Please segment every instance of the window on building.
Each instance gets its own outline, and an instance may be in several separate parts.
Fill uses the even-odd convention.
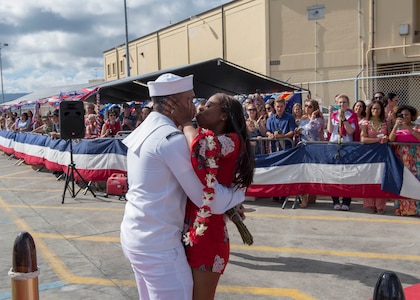
[[[414,7],[413,8],[413,42],[415,43],[419,43],[420,41],[420,0],[415,0],[413,3]]]
[[[120,60],[120,74],[124,74],[125,73],[124,64],[124,60]]]
[[[111,65],[109,64],[107,64],[107,77],[111,77]]]
[[[112,75],[115,76],[116,74],[115,63],[112,63]]]

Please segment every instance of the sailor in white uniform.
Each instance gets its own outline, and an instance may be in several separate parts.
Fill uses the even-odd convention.
[[[194,98],[193,85],[193,76],[181,77],[168,73],[162,75],[153,82],[148,82],[149,93],[154,103],[154,109],[143,123],[132,132],[123,142],[127,147],[127,169],[129,190],[126,195],[127,202],[121,228],[121,243],[124,253],[130,262],[134,271],[140,299],[191,299],[193,285],[191,271],[185,255],[182,238],[186,201],[188,196],[199,208],[202,204],[203,186],[191,166],[190,153],[185,137],[175,123],[172,119],[159,112],[161,108],[159,103],[167,96],[171,95],[177,99],[180,109],[184,109],[190,121],[195,113],[187,110]],[[216,184],[214,199],[211,203],[211,211],[216,214],[221,214],[237,204],[244,201],[244,191],[235,190]]]

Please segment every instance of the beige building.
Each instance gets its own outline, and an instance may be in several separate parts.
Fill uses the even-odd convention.
[[[353,0],[349,1],[325,0],[321,2],[310,0],[240,0],[231,2],[129,42],[130,76],[139,75],[169,68],[203,61],[219,57],[252,70],[311,90],[312,97],[321,100],[324,105],[329,104],[337,93],[345,93],[352,99],[371,99],[373,91],[396,92],[404,103],[420,107],[420,86],[416,83],[419,79],[420,37],[420,0]],[[127,62],[125,57],[126,49],[124,44],[104,52],[104,72],[106,81],[118,79],[126,77]]]

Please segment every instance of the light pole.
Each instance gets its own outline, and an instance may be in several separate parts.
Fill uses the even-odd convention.
[[[2,103],[6,102],[5,101],[4,96],[3,81],[2,66],[1,55],[1,51],[2,47],[6,47],[9,45],[6,43],[0,43],[0,72],[1,82],[2,98]]]
[[[124,0],[124,5],[125,23],[125,33],[126,51],[126,63],[127,73],[126,71],[127,76],[125,77],[130,77],[130,63],[129,50],[128,37],[128,33],[127,16],[127,9],[126,0]]]

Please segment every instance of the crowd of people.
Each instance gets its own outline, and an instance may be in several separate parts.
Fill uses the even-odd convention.
[[[348,95],[340,94],[335,97],[334,102],[328,109],[328,116],[325,120],[317,100],[308,98],[303,101],[303,106],[299,103],[295,103],[290,112],[285,111],[285,101],[281,97],[268,99],[265,103],[261,103],[262,96],[257,94],[251,95],[243,101],[244,112],[249,133],[256,154],[264,154],[279,151],[279,143],[274,140],[284,140],[284,148],[289,148],[303,141],[315,142],[320,141],[327,141],[331,143],[343,143],[357,141],[368,144],[393,142],[406,143],[420,143],[420,119],[416,108],[409,105],[398,105],[398,94],[392,93],[375,92],[369,101],[357,100],[352,107]],[[393,147],[398,150],[397,154],[403,162],[420,181],[420,172],[419,168],[420,154],[420,147],[412,147],[408,146]],[[387,199],[367,198],[364,202],[364,207],[371,213],[384,214]],[[333,209],[349,211],[352,198],[345,197],[332,197]],[[412,201],[396,201],[396,206],[400,206],[395,214],[414,214],[416,208]],[[304,208],[316,201],[316,195],[302,195],[300,207]],[[286,200],[283,195],[273,197],[273,201]],[[401,206],[411,206],[407,209]],[[270,141],[262,139],[267,137]]]
[[[96,106],[92,103],[88,103],[85,107],[85,113],[84,117],[85,127],[85,134],[84,138],[89,139],[97,138],[114,137],[118,132],[123,131],[128,132],[132,131],[144,121],[152,109],[150,102],[141,104],[135,104],[130,106],[127,102],[122,104],[122,113],[119,105],[114,105],[105,111],[105,115],[96,111]],[[48,111],[45,115],[37,114],[34,115],[31,110],[24,111],[19,116],[16,111],[12,112],[11,111],[3,113],[0,117],[0,130],[4,130],[22,133],[37,133],[50,136],[53,139],[60,138],[60,113],[58,108],[52,111]]]
[[[328,107],[328,117],[324,118],[318,101],[308,98],[304,99],[302,104],[296,102],[290,111],[286,111],[286,101],[281,97],[267,97],[258,93],[249,95],[241,100],[242,107],[248,132],[255,154],[265,154],[293,147],[300,142],[310,142],[327,141],[331,143],[343,143],[355,141],[360,141],[364,143],[377,143],[398,142],[405,143],[420,142],[420,119],[416,108],[408,105],[398,105],[399,99],[396,93],[375,92],[369,101],[358,100],[351,106],[349,97],[343,94],[336,95],[333,104]],[[97,112],[94,103],[88,103],[85,108],[85,139],[114,137],[118,132],[131,132],[141,125],[153,109],[153,102],[148,102],[141,105],[130,105],[126,103],[122,103],[122,111],[120,105],[113,105],[103,114]],[[59,110],[57,109],[44,116],[35,115],[29,110],[18,116],[16,112],[10,112],[3,114],[0,118],[0,125],[1,129],[19,132],[28,132],[46,134],[55,139],[60,137]],[[420,152],[399,146],[397,154],[400,158],[419,179],[418,161],[420,157]],[[364,199],[364,205],[369,212],[384,214],[387,199]],[[338,210],[350,210],[351,198],[345,197],[332,197],[333,209]],[[316,201],[316,195],[302,195],[300,207],[304,208]],[[206,99],[200,99],[194,102],[196,114],[205,109]],[[273,201],[285,201],[286,195],[273,196]],[[197,127],[196,118],[192,123]]]

